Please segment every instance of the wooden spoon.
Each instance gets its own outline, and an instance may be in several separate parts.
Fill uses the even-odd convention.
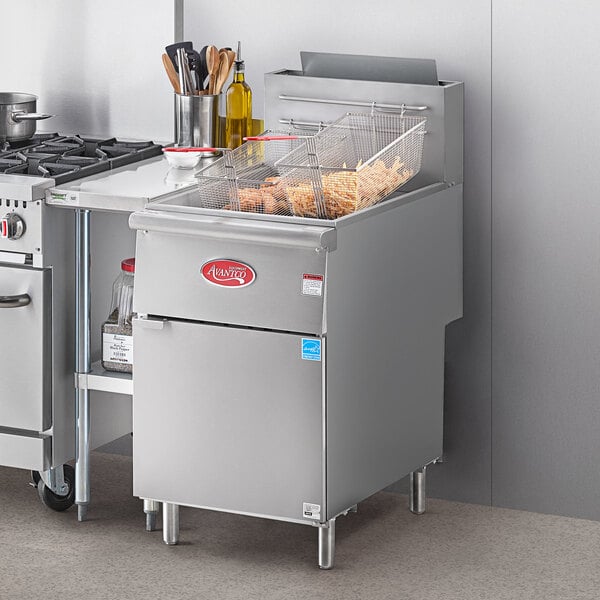
[[[162,61],[170,81],[175,93],[180,94],[181,92],[178,75],[172,62],[166,53],[162,53]]]
[[[206,55],[207,66],[209,74],[209,79],[208,94],[214,94],[215,85],[217,76],[219,69],[219,54],[217,48],[214,46],[208,46],[207,50]]]
[[[216,94],[220,94],[225,83],[229,75],[230,69],[229,61],[226,52],[223,51],[219,53],[220,62],[219,63],[219,69],[214,92]]]
[[[233,50],[227,48],[223,48],[219,50],[219,54],[223,53],[224,51],[227,55],[229,68],[231,71],[236,54]]]

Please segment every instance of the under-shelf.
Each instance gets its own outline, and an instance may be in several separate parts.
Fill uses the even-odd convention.
[[[84,374],[75,374],[77,388],[91,390],[122,394],[133,395],[133,387],[132,374],[107,371],[102,367],[101,361],[93,362],[91,372]]]

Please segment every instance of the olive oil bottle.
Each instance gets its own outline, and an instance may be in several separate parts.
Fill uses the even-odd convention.
[[[233,80],[229,86],[226,93],[226,113],[225,136],[225,146],[231,149],[235,148],[241,145],[244,137],[252,135],[252,92],[250,86],[245,82],[244,63],[241,57],[241,44],[238,40],[237,54],[235,62]]]

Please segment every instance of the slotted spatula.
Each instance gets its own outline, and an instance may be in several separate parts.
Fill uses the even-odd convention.
[[[193,42],[189,41],[181,42],[175,43],[165,47],[165,51],[173,64],[177,72],[179,72],[177,55],[177,51],[179,48],[183,48],[187,54],[193,52]]]

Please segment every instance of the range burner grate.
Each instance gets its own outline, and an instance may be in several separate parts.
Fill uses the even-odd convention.
[[[28,140],[20,142],[7,142],[0,146],[0,173],[25,175],[41,177],[51,177],[59,184],[123,166],[160,155],[162,146],[150,141],[128,141],[115,138],[97,138],[79,135],[63,136],[57,133],[38,133]]]

